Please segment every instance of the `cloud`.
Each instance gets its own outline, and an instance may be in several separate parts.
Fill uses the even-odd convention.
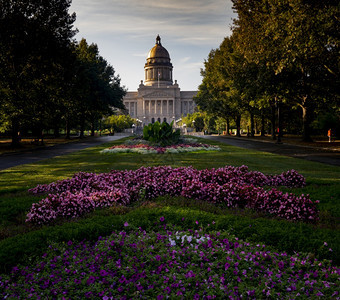
[[[189,63],[179,64],[176,66],[176,70],[180,70],[178,71],[185,70],[197,70],[199,71],[202,67],[203,69],[203,62],[193,62]]]
[[[154,46],[156,35],[160,34],[163,46],[169,51],[174,68],[174,73],[182,89],[195,89],[201,81],[200,70],[203,66],[204,59],[208,56],[210,50],[219,46],[225,36],[230,34],[229,26],[235,16],[232,12],[230,0],[88,0],[73,0],[70,12],[76,12],[77,18],[75,25],[79,30],[77,38],[85,37],[89,43],[97,43],[101,53],[121,76],[123,84],[133,90],[137,87],[140,81],[144,76],[144,65],[146,61],[147,52]]]
[[[147,52],[143,53],[136,53],[132,54],[133,56],[138,57],[147,57],[148,52],[147,54]]]
[[[152,35],[153,37],[156,33],[166,33],[167,36],[183,41],[189,44],[207,44],[214,40],[219,39],[228,33],[228,16],[230,9],[224,0],[137,0],[74,0],[71,9],[75,10],[78,16],[77,25],[81,34],[82,28],[86,28],[87,33],[92,34],[125,34],[134,38],[140,38]]]
[[[191,59],[191,57],[182,57],[184,58],[180,59],[180,63],[185,63]]]

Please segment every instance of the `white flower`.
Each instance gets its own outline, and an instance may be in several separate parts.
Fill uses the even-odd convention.
[[[171,239],[169,236],[170,247],[171,246],[175,246],[176,245],[176,241]]]

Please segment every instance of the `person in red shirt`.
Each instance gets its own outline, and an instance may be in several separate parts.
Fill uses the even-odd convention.
[[[328,132],[327,136],[329,137],[329,142],[331,142],[331,129],[329,129]]]

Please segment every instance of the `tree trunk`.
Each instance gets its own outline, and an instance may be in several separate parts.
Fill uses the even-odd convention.
[[[53,131],[54,129],[54,134],[53,134],[55,138],[59,138],[60,136],[60,130],[59,125],[55,125]]]
[[[228,117],[226,120],[226,127],[227,135],[230,135],[230,122]]]
[[[265,136],[265,118],[263,113],[262,111],[261,118],[261,135],[262,137]]]
[[[39,142],[40,145],[44,145],[44,141],[43,130],[41,127],[42,126],[39,126],[38,131],[38,139],[42,140]]]
[[[81,118],[80,127],[80,131],[79,138],[84,138],[85,122],[85,121],[84,117]]]
[[[71,127],[70,129],[70,123],[68,119],[66,122],[66,139],[70,139],[70,131]]]
[[[254,123],[254,115],[252,111],[250,114],[251,127],[251,131],[250,136],[253,137],[254,137],[254,130],[255,132]]]
[[[236,125],[237,129],[236,136],[241,137],[240,128],[241,121],[241,117],[242,116],[238,115],[236,117]]]
[[[312,142],[310,125],[311,123],[311,111],[306,103],[306,97],[303,102],[302,109],[302,119],[303,123],[302,134],[302,140],[306,142]]]
[[[271,136],[273,140],[276,140],[276,121],[275,123],[276,119],[276,110],[275,105],[272,105],[271,108],[272,112],[271,119],[271,125],[272,129]]]
[[[12,130],[11,139],[12,137],[11,146],[14,147],[18,147],[20,145],[19,128],[19,123],[17,119],[16,118],[12,118]]]

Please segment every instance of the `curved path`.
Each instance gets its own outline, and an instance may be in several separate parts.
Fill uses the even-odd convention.
[[[277,144],[273,142],[268,142],[258,141],[245,137],[237,138],[239,137],[221,136],[199,136],[211,140],[213,140],[234,146],[250,149],[282,155],[314,161],[336,166],[340,166],[340,151],[333,151],[320,148],[300,146],[296,145],[281,143],[283,144]]]
[[[95,146],[123,138],[129,135],[116,135],[114,136],[106,136],[95,138],[86,139],[83,141],[71,143],[57,145],[20,153],[8,154],[0,156],[0,170],[2,170],[13,167],[18,165],[36,162],[45,159],[67,154],[87,148]]]

